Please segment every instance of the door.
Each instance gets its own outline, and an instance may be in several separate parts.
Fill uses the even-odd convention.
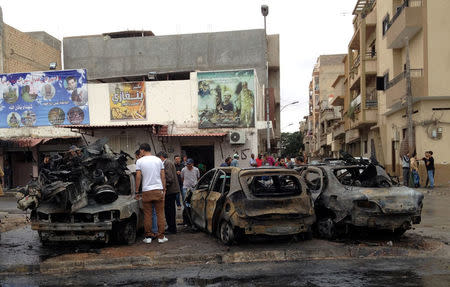
[[[206,146],[181,146],[182,154],[185,154],[188,158],[192,158],[194,160],[194,164],[200,171],[201,175],[205,174],[209,170],[214,168],[214,145],[208,145]]]
[[[212,170],[208,172],[200,179],[195,188],[190,199],[191,209],[191,219],[195,225],[203,229],[207,228],[206,227],[205,213],[206,203],[206,199],[208,195],[208,191],[213,181],[216,170]]]
[[[225,172],[221,170],[217,171],[215,178],[207,197],[206,204],[205,214],[206,224],[208,232],[212,233],[217,226],[214,226],[216,222],[215,222],[214,218],[217,217],[218,209],[222,210],[223,200],[221,200],[223,194],[225,183],[227,176]]]

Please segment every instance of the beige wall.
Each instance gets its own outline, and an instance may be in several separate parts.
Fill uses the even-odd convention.
[[[4,59],[4,72],[7,73],[28,72],[33,71],[44,71],[49,70],[49,64],[52,62],[57,62],[57,69],[61,69],[61,51],[50,46],[16,29],[6,24],[3,24],[4,45],[3,49]]]

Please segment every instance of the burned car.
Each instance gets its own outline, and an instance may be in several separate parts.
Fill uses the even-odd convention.
[[[225,167],[210,170],[200,179],[194,190],[188,191],[185,201],[185,208],[183,212],[184,220],[194,226],[216,236],[225,244],[231,244],[246,235],[263,235],[276,236],[281,235],[310,234],[312,224],[315,222],[313,203],[304,183],[299,174],[292,170],[272,167],[268,168],[257,168],[242,169],[234,167]]]
[[[313,197],[317,219],[317,231],[321,237],[333,238],[338,235],[347,233],[352,230],[357,230],[361,229],[391,231],[395,236],[400,236],[414,224],[420,223],[421,217],[423,194],[413,189],[402,186],[393,186],[389,176],[381,166],[370,163],[366,164],[335,165],[305,166],[298,169],[302,177],[305,181]]]
[[[17,188],[16,193],[19,208],[23,210],[31,209],[31,227],[39,233],[40,239],[43,244],[60,241],[94,241],[107,243],[112,240],[130,244],[136,240],[136,230],[143,225],[143,216],[139,206],[140,202],[134,197],[135,185],[134,176],[127,166],[127,159],[132,157],[123,152],[115,153],[106,145],[107,139],[100,139],[82,149],[77,148],[63,156],[55,155],[45,168],[41,168],[38,177],[33,179],[24,187]]]

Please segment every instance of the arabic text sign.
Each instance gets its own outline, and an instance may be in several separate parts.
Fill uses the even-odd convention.
[[[254,70],[240,70],[238,71],[202,72],[197,73],[198,83],[198,104],[199,128],[241,127],[255,127],[255,85]]]
[[[109,84],[110,113],[111,120],[146,120],[145,92],[145,82],[131,82],[129,83],[119,83]]]
[[[82,124],[89,124],[88,93],[87,85],[86,70],[81,69],[79,70],[72,70],[40,72],[5,74],[0,75],[0,128],[11,128],[39,126]]]

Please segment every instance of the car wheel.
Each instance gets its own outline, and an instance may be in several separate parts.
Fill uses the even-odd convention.
[[[221,225],[220,226],[220,230],[219,237],[222,243],[226,245],[230,245],[234,243],[235,239],[235,234],[233,229],[231,225],[228,221],[222,221]]]
[[[334,221],[330,218],[326,218],[319,221],[318,220],[317,227],[319,236],[324,238],[331,239],[335,238],[336,234],[336,229]]]
[[[136,240],[136,231],[137,233],[136,219],[132,218],[129,219],[120,223],[118,230],[118,238],[119,242],[129,245],[134,244]]]

